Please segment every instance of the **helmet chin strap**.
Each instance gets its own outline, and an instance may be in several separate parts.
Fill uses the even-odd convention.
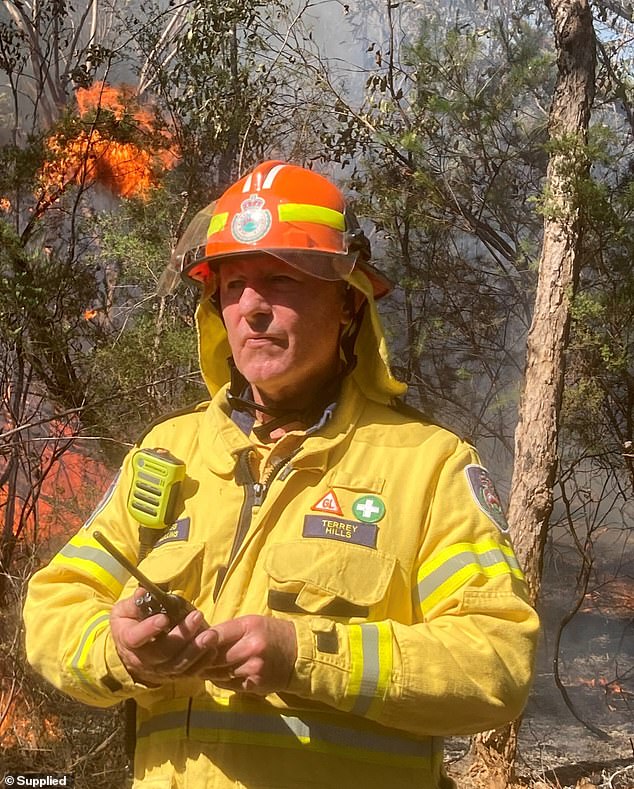
[[[309,426],[320,417],[324,409],[335,400],[343,378],[343,374],[338,374],[327,388],[323,391],[304,409],[284,408],[256,403],[251,397],[252,387],[237,368],[230,358],[231,380],[230,388],[227,393],[227,400],[232,409],[236,411],[249,414],[255,422],[256,413],[262,413],[273,418],[257,426],[251,428],[258,439],[264,441],[271,441],[271,432],[295,422]]]
[[[300,413],[297,409],[289,409],[256,403],[249,395],[252,393],[251,385],[238,369],[232,357],[228,359],[231,375],[230,387],[227,393],[227,400],[232,408],[239,411],[259,412],[271,416],[280,418],[290,415],[296,415]]]

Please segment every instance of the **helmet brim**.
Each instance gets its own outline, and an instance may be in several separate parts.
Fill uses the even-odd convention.
[[[373,266],[360,258],[358,251],[337,255],[317,251],[260,249],[251,251],[246,250],[225,255],[201,258],[185,265],[182,271],[182,278],[211,293],[215,292],[217,285],[217,272],[222,263],[257,255],[266,255],[279,260],[312,277],[327,281],[347,281],[355,267],[361,268],[372,284],[375,300],[382,298],[393,290],[393,283]]]

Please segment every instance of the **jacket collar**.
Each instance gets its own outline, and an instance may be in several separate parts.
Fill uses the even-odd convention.
[[[293,460],[293,467],[326,471],[329,453],[348,439],[359,419],[366,403],[366,399],[351,375],[344,380],[339,401],[331,416],[316,433],[307,435],[300,450]],[[229,477],[233,474],[239,454],[251,446],[250,440],[231,418],[231,408],[226,396],[228,385],[224,385],[216,394],[209,405],[200,429],[200,444],[205,454],[205,464],[217,475]]]

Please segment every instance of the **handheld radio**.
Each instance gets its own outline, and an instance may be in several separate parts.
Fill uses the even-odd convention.
[[[179,486],[185,477],[185,464],[163,449],[140,449],[132,457],[133,478],[128,497],[127,506],[130,513],[141,525],[149,529],[163,529],[172,524]]]
[[[173,523],[177,505],[179,488],[185,477],[185,464],[163,449],[144,449],[137,450],[132,457],[133,478],[128,495],[127,504],[128,511],[139,523],[140,561],[150,552],[156,542],[166,529]]]
[[[93,536],[112,557],[133,576],[147,592],[135,601],[144,618],[159,613],[165,613],[169,619],[173,627],[183,620],[190,611],[194,610],[194,606],[183,598],[175,594],[167,592],[152,581],[133,564],[99,531],[94,531]]]

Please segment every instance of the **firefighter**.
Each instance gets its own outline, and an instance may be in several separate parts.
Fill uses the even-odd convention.
[[[171,522],[138,566],[147,577],[191,602],[195,608],[175,626],[163,612],[146,616],[137,603],[143,591],[93,536],[97,528],[132,562],[139,561],[139,527],[127,506],[135,449],[89,521],[30,582],[25,611],[27,658],[55,686],[85,703],[105,707],[129,698],[136,701],[135,787],[244,787],[280,789],[303,787],[451,787],[443,768],[443,738],[494,728],[520,715],[530,686],[538,625],[491,478],[471,445],[400,403],[406,387],[392,376],[375,301],[389,291],[389,283],[370,263],[370,245],[338,189],[321,175],[284,162],[265,162],[228,189],[208,211],[205,242],[182,256],[183,276],[202,287],[197,316],[201,370],[212,400],[164,419],[143,436],[141,447],[169,452],[187,468]]]

